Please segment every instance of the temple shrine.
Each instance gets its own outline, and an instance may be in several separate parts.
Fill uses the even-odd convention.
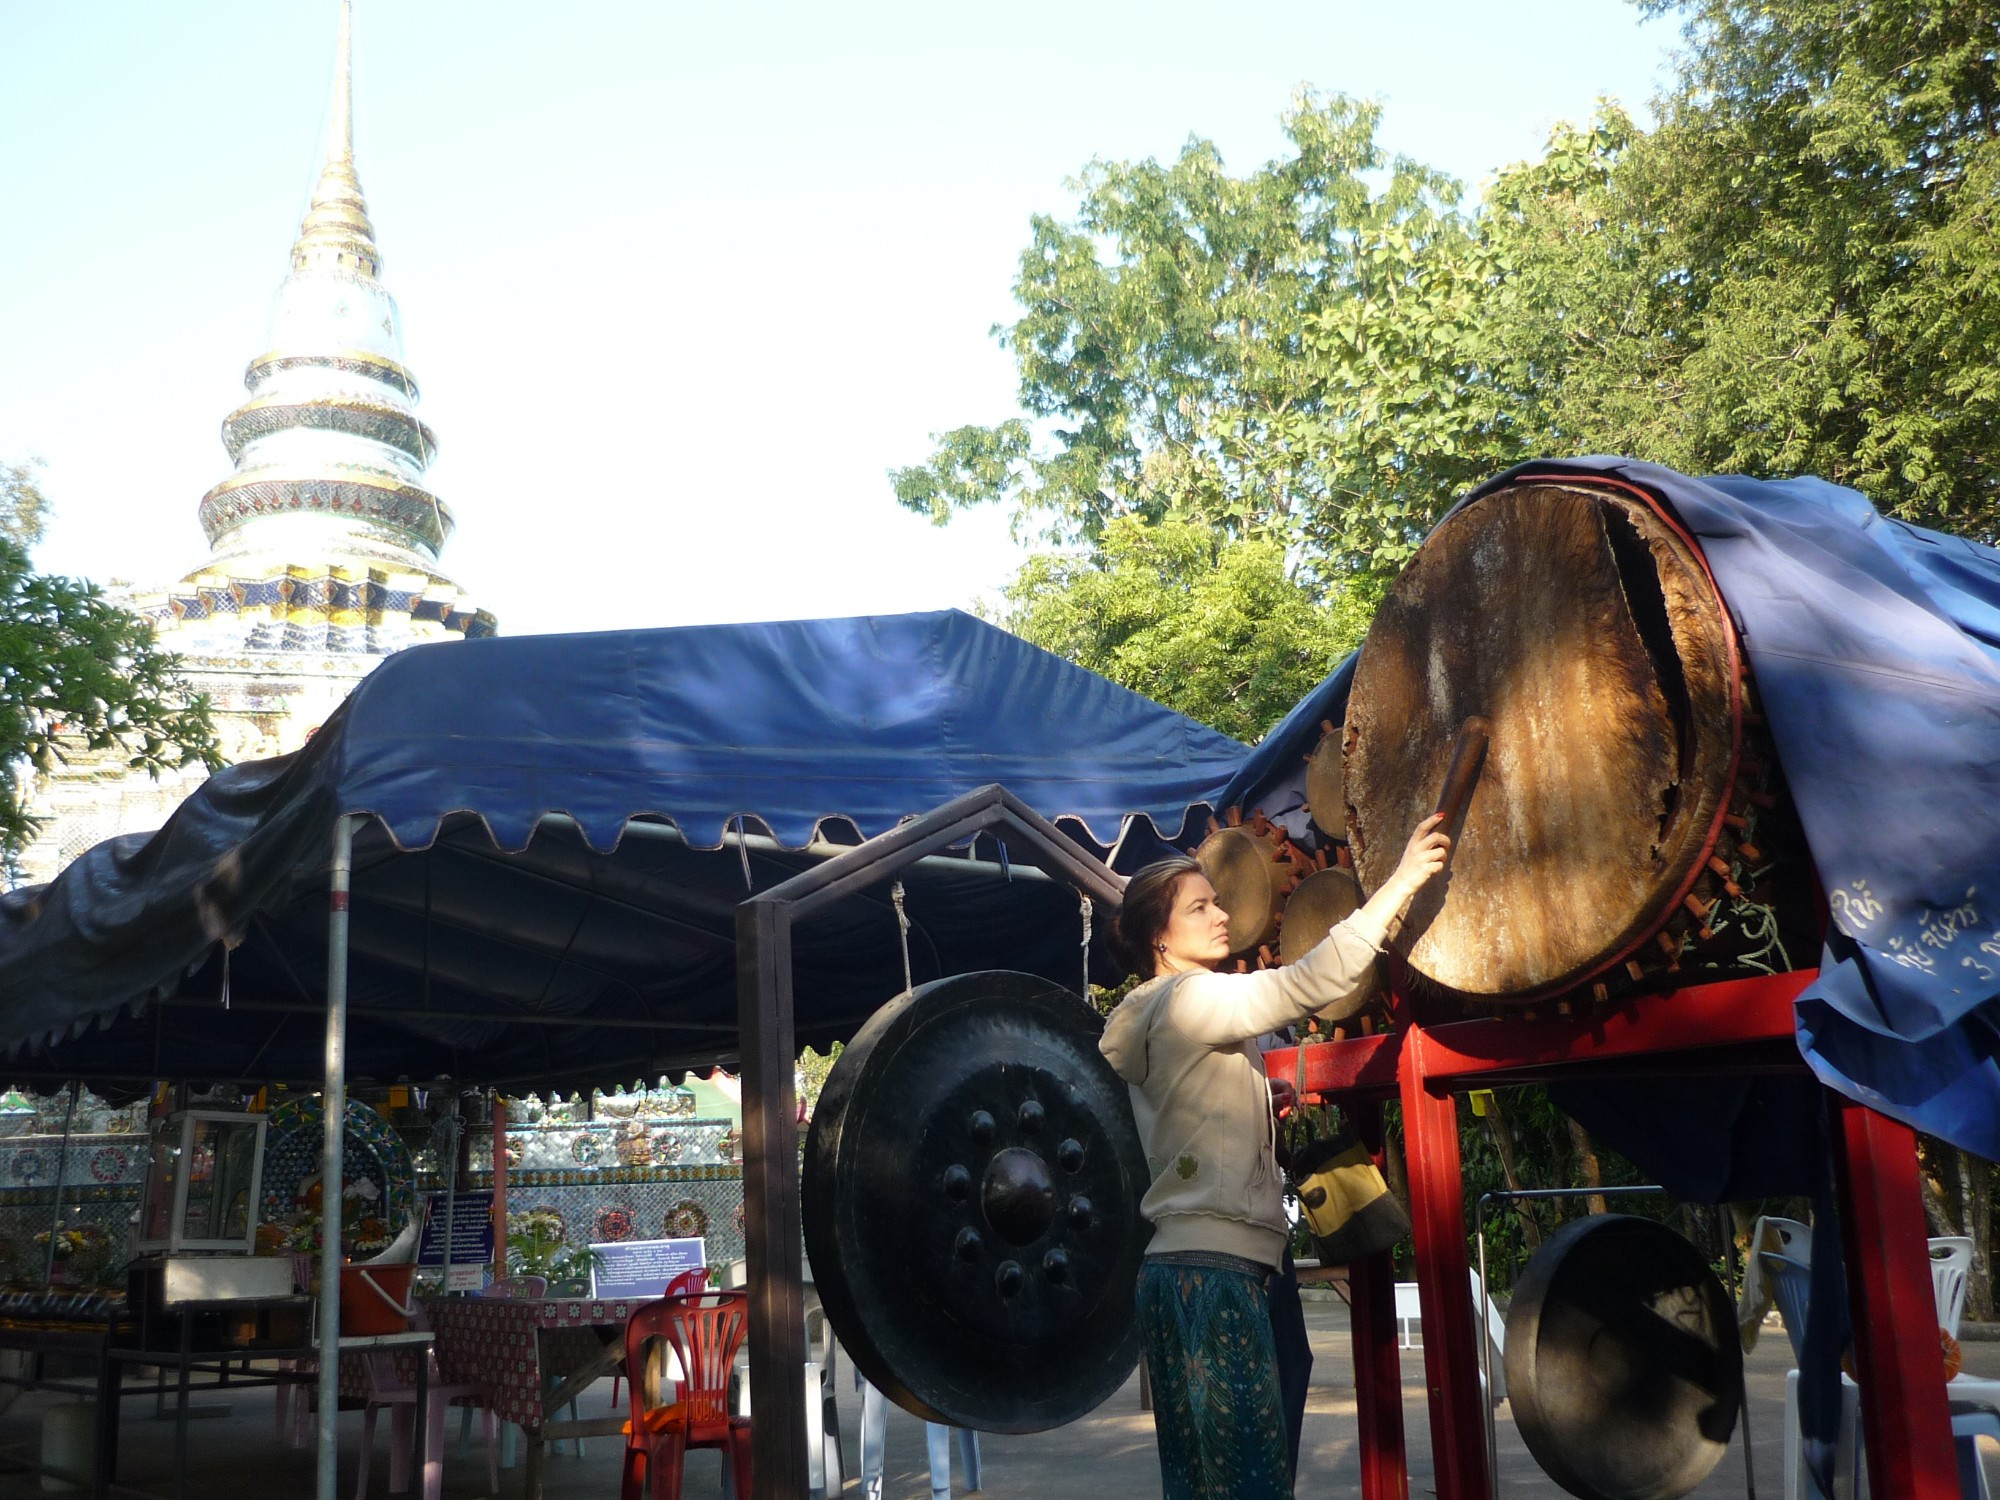
[[[439,556],[455,524],[450,509],[427,487],[426,472],[437,451],[435,436],[417,413],[419,386],[404,361],[399,307],[380,278],[381,257],[355,166],[352,121],[351,0],[343,0],[326,156],[276,298],[267,347],[246,368],[247,399],[223,419],[221,437],[235,467],[200,500],[199,514],[210,555],[196,570],[169,586],[120,591],[120,601],[152,621],[160,643],[182,657],[184,675],[212,701],[224,755],[233,762],[294,751],[382,658],[411,644],[492,635],[497,624],[440,571]],[[157,828],[206,773],[195,767],[158,779],[128,770],[117,756],[81,754],[38,778],[31,804],[45,826],[21,862],[24,879],[43,882],[84,849],[115,834]]]

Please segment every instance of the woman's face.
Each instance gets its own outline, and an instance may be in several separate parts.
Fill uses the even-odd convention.
[[[1213,969],[1229,957],[1228,915],[1220,905],[1209,879],[1198,873],[1184,877],[1176,889],[1171,917],[1158,942],[1166,947],[1158,967],[1162,973],[1200,968]]]

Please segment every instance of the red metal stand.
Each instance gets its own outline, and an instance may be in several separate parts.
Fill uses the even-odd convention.
[[[1385,1252],[1356,1263],[1349,1267],[1352,1354],[1354,1359],[1362,1500],[1408,1500],[1407,1459],[1401,1397],[1402,1381],[1394,1302],[1395,1275],[1391,1253]],[[1364,1146],[1381,1166],[1384,1149],[1384,1130],[1380,1103],[1353,1103],[1346,1115]]]
[[[1480,1403],[1479,1364],[1472,1307],[1456,1103],[1447,1086],[1434,1089],[1426,1076],[1425,1055],[1430,1038],[1421,1029],[1411,1028],[1404,1039],[1401,1074],[1403,1115],[1432,1438],[1432,1458],[1439,1494],[1459,1500],[1488,1500],[1492,1492]]]
[[[1913,1131],[1853,1101],[1828,1093],[1833,1124],[1842,1229],[1871,1494],[1922,1500],[1954,1500],[1960,1493],[1951,1432],[1941,1345],[1930,1333],[1937,1324]]]
[[[1817,977],[1814,970],[1705,985],[1607,1008],[1579,1004],[1577,1014],[1462,1022],[1306,1047],[1303,1091],[1338,1102],[1366,1135],[1386,1099],[1402,1100],[1419,1281],[1437,1494],[1445,1500],[1489,1500],[1494,1484],[1487,1470],[1475,1324],[1471,1299],[1454,1090],[1587,1076],[1593,1079],[1792,1072],[1805,1066],[1796,1045],[1792,1001]],[[1941,1354],[1929,1330],[1936,1322],[1912,1132],[1865,1107],[1829,1094],[1836,1126],[1836,1161],[1872,1493],[1902,1500],[1949,1500],[1957,1495]],[[1395,1355],[1392,1270],[1373,1262],[1353,1269],[1355,1358],[1365,1500],[1402,1500],[1406,1494],[1399,1362]],[[1272,1076],[1295,1077],[1296,1053],[1286,1048],[1266,1055]]]

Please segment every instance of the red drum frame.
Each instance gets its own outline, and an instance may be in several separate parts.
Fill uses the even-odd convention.
[[[1397,1099],[1402,1107],[1424,1341],[1425,1378],[1437,1493],[1446,1500],[1492,1500],[1496,1485],[1488,1469],[1468,1256],[1455,1092],[1529,1083],[1803,1072],[1792,1005],[1818,971],[1803,970],[1707,984],[1609,1006],[1578,1005],[1576,1015],[1460,1021],[1429,1028],[1415,1026],[1398,996],[1399,1027],[1372,1036],[1305,1046],[1303,1088],[1341,1105],[1379,1162],[1383,1146],[1382,1104]],[[1915,1500],[1956,1500],[1958,1492],[1941,1349],[1935,1340],[1896,1339],[1895,1329],[1935,1321],[1914,1131],[1907,1126],[1830,1091],[1827,1096],[1872,1494]],[[1363,1500],[1406,1500],[1409,1495],[1392,1265],[1387,1253],[1349,1267]],[[1273,1076],[1295,1077],[1297,1048],[1266,1053]]]

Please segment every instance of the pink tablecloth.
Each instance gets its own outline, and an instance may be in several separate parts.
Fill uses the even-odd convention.
[[[598,1359],[608,1344],[622,1341],[629,1315],[647,1300],[537,1299],[510,1300],[456,1297],[423,1300],[435,1336],[442,1380],[476,1386],[497,1416],[536,1432],[544,1420],[543,1400],[548,1388]]]

